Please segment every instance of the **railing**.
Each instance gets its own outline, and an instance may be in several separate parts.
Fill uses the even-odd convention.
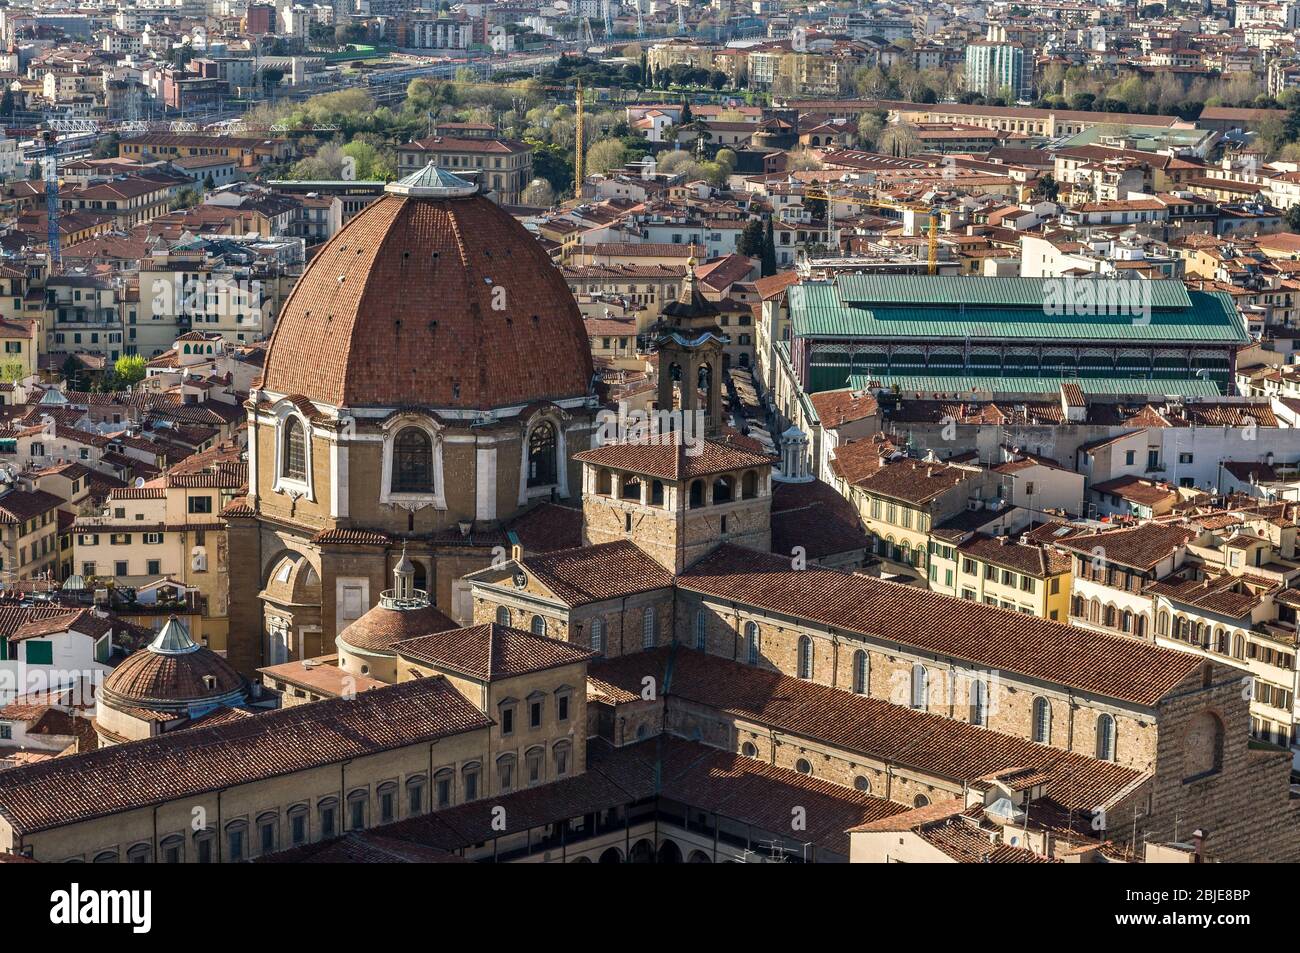
[[[417,609],[427,607],[430,603],[428,590],[412,589],[410,597],[400,598],[396,595],[397,590],[391,589],[381,592],[379,604],[385,608],[401,610]]]

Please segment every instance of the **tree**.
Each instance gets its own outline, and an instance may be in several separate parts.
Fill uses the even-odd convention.
[[[81,390],[80,383],[82,377],[82,363],[72,354],[68,354],[60,370],[68,390]]]
[[[1293,205],[1285,212],[1285,219],[1288,229],[1293,232],[1300,232],[1300,205]]]
[[[763,254],[764,238],[764,225],[759,219],[751,219],[745,226],[737,243],[737,252],[745,256],[761,258]]]
[[[621,168],[626,162],[626,147],[618,140],[609,139],[596,142],[586,150],[586,170],[588,174],[603,174],[615,169]]]
[[[788,153],[786,159],[785,170],[790,172],[816,170],[823,168],[823,163],[820,157],[808,149],[801,149]]]
[[[921,142],[914,129],[911,125],[904,123],[895,123],[888,126],[881,134],[878,140],[878,149],[883,153],[898,157],[907,157],[921,150]]]
[[[882,111],[874,110],[859,114],[857,126],[859,147],[866,149],[874,149],[887,123],[887,114]]]
[[[142,355],[123,355],[116,360],[113,370],[115,389],[127,389],[145,378],[146,362]]]
[[[776,261],[774,237],[772,222],[769,217],[766,224],[761,256],[761,273],[763,277],[774,275],[776,271]]]
[[[549,208],[555,204],[555,192],[550,183],[545,178],[535,178],[524,188],[522,195],[522,204],[533,207],[542,208]]]

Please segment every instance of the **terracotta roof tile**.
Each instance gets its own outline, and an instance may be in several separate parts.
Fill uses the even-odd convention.
[[[1199,660],[1182,652],[1095,633],[1084,639],[1069,626],[864,576],[816,568],[794,571],[787,560],[725,544],[678,577],[678,587],[864,634],[878,636],[940,656],[962,659],[989,668],[1015,673],[1138,704],[1151,706],[1198,668]]]

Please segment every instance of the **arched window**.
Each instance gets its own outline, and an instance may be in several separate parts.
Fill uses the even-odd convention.
[[[970,686],[970,722],[975,725],[987,726],[987,684],[979,677],[972,679]]]
[[[591,622],[591,647],[593,651],[601,655],[605,653],[604,636],[604,628],[603,619],[597,618]]]
[[[424,430],[418,427],[406,427],[397,434],[393,442],[393,460],[390,492],[399,493],[434,493],[434,472],[432,440]]]
[[[707,647],[707,618],[705,610],[701,608],[697,611],[695,619],[695,648],[700,651],[705,651]]]
[[[530,786],[542,783],[544,779],[545,748],[537,746],[525,751],[525,783]]]
[[[745,499],[753,499],[757,497],[759,481],[757,472],[751,470],[745,473],[742,482],[742,497]]]
[[[1216,773],[1222,769],[1224,728],[1222,722],[1214,713],[1206,710],[1193,717],[1183,737],[1185,781],[1195,780]]]
[[[1215,649],[1218,653],[1226,655],[1229,651],[1229,632],[1220,627],[1215,630]]]
[[[929,799],[924,795],[918,795],[914,799],[914,808],[920,808],[928,806],[930,803]]]
[[[309,836],[309,806],[303,802],[290,807],[287,813],[289,828],[289,838],[292,846],[299,846],[306,843]]]
[[[1108,714],[1103,714],[1098,717],[1096,728],[1097,739],[1096,748],[1096,755],[1098,760],[1111,761],[1115,759],[1116,731],[1114,719]]]
[[[741,752],[743,756],[752,758],[757,756],[757,747],[751,742],[742,743]]]
[[[802,636],[798,643],[798,676],[803,679],[812,679],[813,661],[812,639],[807,636]]]
[[[511,610],[505,606],[499,606],[496,613],[496,621],[498,625],[511,626]]]
[[[514,754],[507,754],[497,759],[498,789],[500,793],[507,793],[513,790],[516,781],[515,776],[515,770],[516,760]]]
[[[912,669],[911,680],[911,708],[924,710],[928,708],[928,674],[924,666],[920,664],[915,664]]]
[[[539,615],[533,615],[530,626],[532,634],[540,636],[545,636],[546,632],[546,627],[545,620]]]
[[[119,862],[119,856],[117,850],[110,850],[101,852],[95,855],[92,862],[97,864],[110,863],[115,864]]]
[[[529,435],[528,446],[528,462],[527,487],[549,486],[557,483],[557,436],[555,426],[546,420],[532,429]]]
[[[462,782],[465,802],[472,801],[481,796],[480,787],[481,765],[477,762],[472,762],[465,765],[462,770]]]
[[[572,757],[572,744],[567,741],[559,741],[552,748],[555,776],[559,778],[568,776],[571,769]]]
[[[1157,626],[1156,630],[1158,636],[1166,636],[1169,632],[1169,611],[1161,609],[1157,616]]]
[[[810,775],[812,772],[811,764],[808,760],[801,758],[796,761],[795,769],[799,774]]]
[[[307,472],[306,467],[307,452],[305,431],[300,420],[295,417],[289,417],[284,421],[282,438],[283,442],[281,475],[286,478],[305,481]]]
[[[1121,630],[1126,633],[1130,633],[1132,631],[1133,621],[1133,615],[1131,611],[1127,609],[1123,611],[1121,618]]]
[[[1245,659],[1245,642],[1244,638],[1241,634],[1237,634],[1233,640],[1233,656],[1237,659]]]
[[[719,477],[713,483],[713,489],[712,503],[717,504],[731,502],[733,498],[732,485],[731,480],[726,477]]]
[[[1046,744],[1050,743],[1051,723],[1051,704],[1045,697],[1035,697],[1033,704],[1033,740],[1038,743]]]
[[[747,661],[751,664],[757,664],[759,659],[759,632],[757,624],[751,621],[746,623],[745,628],[745,645]]]
[[[871,785],[870,780],[865,776],[859,775],[854,778],[854,788],[860,792],[869,794],[871,791]]]
[[[690,484],[689,495],[689,508],[696,508],[704,505],[704,484],[703,480],[695,480]]]
[[[853,693],[864,695],[868,693],[869,675],[869,662],[867,653],[861,649],[854,653],[853,662]]]
[[[150,844],[146,843],[142,843],[131,846],[127,851],[127,863],[150,863],[152,859],[152,848]]]
[[[654,607],[650,606],[643,611],[643,623],[642,627],[643,649],[649,649],[654,648],[656,641],[656,623]]]

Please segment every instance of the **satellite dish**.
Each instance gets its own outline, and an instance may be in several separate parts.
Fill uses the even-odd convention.
[[[138,489],[144,487],[146,480],[142,477],[137,477],[134,482],[134,487]]]

